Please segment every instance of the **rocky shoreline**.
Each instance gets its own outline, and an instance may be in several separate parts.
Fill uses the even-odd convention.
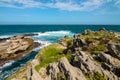
[[[120,80],[120,38],[118,33],[116,36],[116,33],[111,31],[108,31],[104,28],[103,28],[98,31],[85,30],[84,33],[74,35],[73,38],[66,36],[65,37],[60,39],[59,43],[53,44],[42,49],[33,61],[32,61],[26,65],[17,72],[8,78],[8,80]]]
[[[22,35],[17,35],[12,37],[6,38],[1,38],[0,41],[0,66],[4,66],[3,65],[11,60],[17,59],[21,57],[22,57],[22,55],[30,53],[33,49],[37,48],[42,45],[43,45],[43,44],[36,42],[31,38],[28,38],[28,36],[34,36],[38,34],[24,34]]]

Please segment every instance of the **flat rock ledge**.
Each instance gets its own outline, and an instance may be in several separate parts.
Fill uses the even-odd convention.
[[[28,38],[24,36],[20,35],[17,36],[14,36],[9,38],[3,39],[1,43],[0,44],[0,66],[4,65],[5,63],[10,61],[11,60],[16,59],[20,57],[22,57],[23,54],[31,53],[29,52],[33,50],[33,49],[38,47],[42,45],[41,43],[33,42],[35,41],[31,38]]]

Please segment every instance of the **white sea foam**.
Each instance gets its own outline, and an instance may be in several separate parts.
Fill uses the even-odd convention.
[[[0,37],[1,38],[7,38],[13,35],[3,35],[1,36]]]
[[[16,62],[13,60],[11,61],[7,63],[6,63],[1,67],[0,68],[2,68],[12,65],[12,63]]]
[[[50,34],[44,33],[38,33],[39,36],[48,36]]]
[[[39,31],[38,36],[53,36],[64,35],[68,35],[72,32],[68,31],[49,31],[47,32],[43,32],[45,33],[40,32]]]
[[[45,33],[54,34],[69,34],[71,32],[69,31],[49,31],[51,32],[47,32]]]
[[[40,49],[51,44],[49,41],[36,40],[34,41],[37,42],[38,42],[42,44],[43,45],[33,50],[35,51]]]

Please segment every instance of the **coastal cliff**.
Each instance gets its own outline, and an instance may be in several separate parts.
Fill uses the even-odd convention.
[[[32,38],[28,38],[23,35],[16,35],[18,36],[14,36],[9,38],[4,39],[6,38],[2,39],[1,38],[0,47],[0,66],[1,66],[10,61],[11,60],[13,60],[21,57],[25,54],[29,53],[31,51],[35,48],[39,46],[40,46],[40,44],[35,42],[34,41]]]
[[[33,60],[27,64],[22,68],[7,79],[8,80],[120,80],[120,34],[112,31],[108,31],[103,28],[98,31],[85,30],[84,33],[74,35],[73,38],[66,36],[65,37],[60,39],[59,43],[55,43],[46,47],[41,50],[34,60]]]

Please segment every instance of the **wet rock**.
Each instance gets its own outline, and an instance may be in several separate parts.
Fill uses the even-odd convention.
[[[39,34],[23,34],[23,36],[27,37],[28,36],[37,36]]]
[[[34,42],[33,45],[33,47],[34,49],[39,47],[43,45],[44,44],[42,44],[38,42]]]

